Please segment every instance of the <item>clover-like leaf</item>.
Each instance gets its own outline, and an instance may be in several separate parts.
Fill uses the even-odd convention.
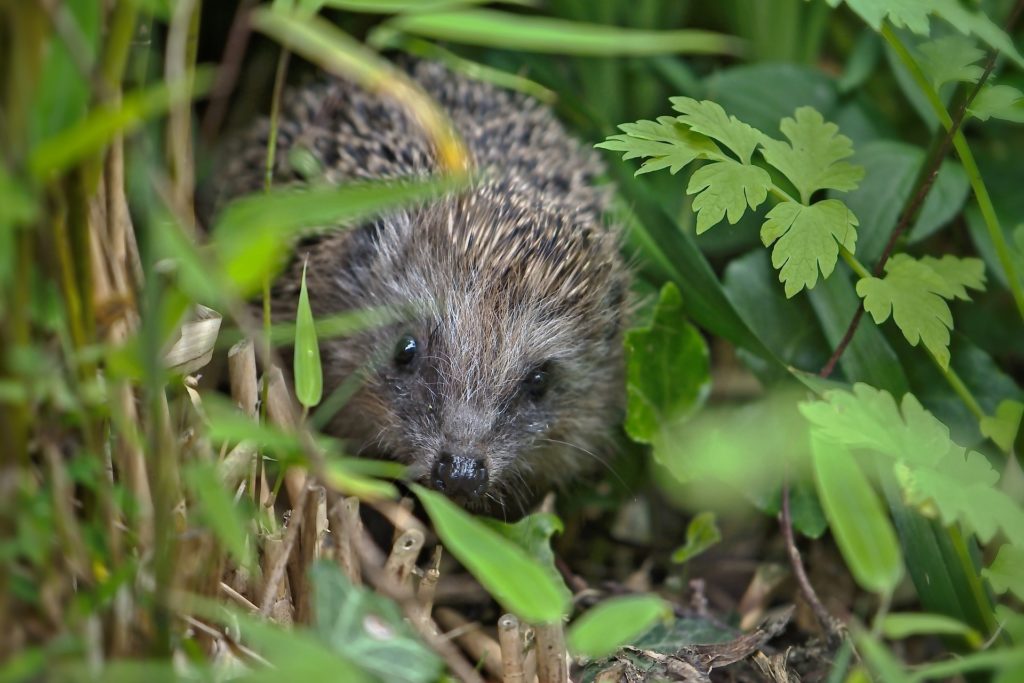
[[[840,134],[837,124],[825,121],[820,113],[812,107],[805,106],[797,109],[793,118],[784,118],[780,125],[781,132],[789,139],[788,143],[766,137],[762,142],[764,158],[787,177],[798,191],[804,204],[808,203],[812,194],[819,189],[832,189],[847,191],[856,188],[864,173],[863,168],[842,160],[853,154],[852,140]]]
[[[952,35],[923,43],[918,48],[921,56],[920,65],[937,91],[946,82],[959,82],[976,83],[983,73],[983,68],[975,63],[983,58],[985,53],[975,45],[975,41],[965,35]]]
[[[785,284],[786,297],[792,297],[804,288],[813,288],[817,281],[819,270],[825,279],[833,272],[837,259],[840,245],[852,252],[856,246],[858,220],[844,203],[835,199],[826,199],[809,206],[793,202],[782,202],[770,210],[761,229],[761,239],[765,246],[775,245],[772,251],[772,262],[774,267],[780,270],[779,280]]]
[[[954,326],[947,300],[969,298],[966,288],[984,289],[984,266],[981,260],[974,258],[962,259],[947,255],[941,259],[926,257],[916,260],[904,254],[897,254],[886,263],[884,278],[870,277],[860,280],[856,286],[857,293],[864,299],[864,307],[879,325],[891,315],[909,343],[915,347],[920,341],[932,353],[943,368],[949,366],[949,332]]]
[[[699,101],[686,97],[671,97],[670,101],[674,109],[682,114],[678,119],[692,130],[715,140],[729,148],[745,166],[749,164],[753,152],[764,137],[758,130],[732,116],[728,115],[722,107],[716,103],[708,100]]]
[[[662,116],[657,121],[643,120],[618,126],[624,133],[610,136],[595,147],[623,152],[623,159],[643,158],[647,159],[637,171],[637,175],[667,168],[674,175],[683,167],[698,158],[722,158],[722,153],[716,144],[706,137],[695,132],[679,122],[676,117]]]
[[[980,429],[982,434],[991,439],[1005,452],[1010,452],[1021,427],[1021,421],[1024,416],[1024,406],[1021,402],[1007,399],[1002,401],[997,407],[995,416],[984,416],[980,421]]]
[[[755,209],[767,198],[767,194],[772,185],[770,175],[760,167],[742,164],[730,159],[705,164],[692,175],[686,190],[687,194],[696,194],[691,206],[697,214],[696,233],[700,234],[708,230],[727,216],[730,224],[737,223],[748,207]]]
[[[1024,93],[1014,87],[1006,85],[985,85],[968,108],[969,113],[980,120],[984,121],[993,118],[1019,123],[1024,123]]]

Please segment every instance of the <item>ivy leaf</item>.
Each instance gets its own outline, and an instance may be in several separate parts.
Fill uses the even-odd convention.
[[[682,564],[702,553],[721,540],[721,533],[716,523],[715,513],[711,512],[704,512],[695,516],[687,525],[685,545],[674,551],[671,557],[672,562]]]
[[[720,142],[731,150],[744,165],[749,165],[753,151],[762,141],[764,137],[760,131],[730,115],[718,104],[709,100],[699,101],[686,97],[671,97],[670,101],[674,109],[683,115],[677,118],[692,130]]]
[[[1018,123],[1024,123],[1024,93],[1014,87],[1006,85],[986,85],[981,90],[968,109],[969,113],[980,120],[985,121],[991,118],[1000,119]]]
[[[1010,400],[1004,400],[998,405],[995,416],[984,416],[980,421],[980,429],[982,434],[993,441],[1005,452],[1010,452],[1021,426],[1021,421],[1024,416],[1024,404],[1018,401]]]
[[[671,174],[675,174],[683,167],[698,158],[723,158],[722,152],[714,142],[682,125],[675,117],[663,116],[656,121],[645,120],[618,125],[624,134],[612,135],[595,147],[624,152],[622,159],[647,158],[635,175],[668,168]]]
[[[681,296],[675,284],[669,283],[663,287],[650,325],[628,331],[625,338],[627,353],[627,415],[624,427],[631,438],[641,443],[656,444],[664,433],[686,419],[700,406],[710,390],[710,370],[707,346],[697,329],[686,320]]]
[[[730,158],[703,166],[692,175],[686,190],[687,194],[696,194],[691,206],[697,214],[696,234],[701,234],[720,222],[727,215],[730,224],[736,224],[743,215],[748,205],[754,210],[764,201],[771,186],[771,178],[765,170],[757,166],[741,164]]]
[[[761,240],[765,246],[775,245],[772,251],[772,263],[775,268],[780,269],[779,280],[785,283],[786,297],[792,297],[804,288],[813,288],[817,281],[819,269],[824,279],[833,272],[837,259],[840,245],[852,252],[855,248],[857,219],[844,203],[835,199],[826,199],[809,206],[788,201],[778,204],[769,211],[761,230]]]
[[[891,315],[909,343],[915,347],[921,340],[944,369],[949,363],[949,332],[953,327],[952,315],[946,301],[956,299],[969,300],[966,288],[984,289],[984,264],[980,259],[945,256],[940,260],[929,256],[916,260],[904,254],[896,254],[885,265],[885,278],[868,277],[860,280],[856,286],[857,293],[864,299],[864,307],[879,325]]]
[[[1020,599],[1024,599],[1024,548],[1010,544],[1004,544],[999,550],[996,558],[990,566],[982,570],[982,574],[989,582],[994,590],[1000,594],[1010,591]]]
[[[781,121],[780,129],[790,142],[788,143],[766,137],[762,142],[764,158],[787,177],[798,191],[804,204],[808,203],[812,194],[819,189],[832,189],[846,191],[856,188],[864,173],[863,168],[841,160],[853,155],[852,141],[847,137],[838,133],[838,125],[824,120],[821,114],[813,108],[805,106],[796,109],[795,118],[786,117]]]
[[[983,68],[975,63],[984,57],[985,53],[975,45],[975,41],[966,36],[952,35],[921,44],[917,47],[921,55],[920,66],[932,83],[933,87],[937,90],[947,82],[959,82],[976,83],[983,74]]]

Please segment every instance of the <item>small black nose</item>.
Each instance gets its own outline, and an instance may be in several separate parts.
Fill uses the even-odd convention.
[[[482,459],[461,455],[442,452],[436,460],[432,470],[431,483],[435,489],[456,500],[476,500],[486,491],[488,476],[487,469]]]

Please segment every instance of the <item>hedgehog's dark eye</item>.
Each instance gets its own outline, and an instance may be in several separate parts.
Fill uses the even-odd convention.
[[[408,366],[414,360],[419,349],[419,343],[413,335],[406,334],[399,338],[394,351],[394,361],[397,366],[402,367]]]
[[[550,385],[550,363],[544,362],[529,371],[522,381],[523,390],[528,397],[533,400],[538,400],[543,397]]]

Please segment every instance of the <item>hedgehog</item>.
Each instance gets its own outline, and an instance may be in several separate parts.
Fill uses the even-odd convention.
[[[446,197],[387,213],[352,228],[322,231],[303,243],[272,291],[275,320],[294,314],[304,264],[310,302],[315,316],[385,306],[417,311],[398,322],[321,343],[325,393],[361,372],[362,385],[333,418],[325,431],[343,438],[355,454],[393,459],[408,466],[409,478],[442,492],[471,511],[508,519],[519,518],[547,493],[590,471],[610,453],[625,400],[622,333],[628,313],[629,274],[620,254],[619,230],[606,215],[610,189],[595,182],[604,171],[595,151],[572,138],[547,106],[530,97],[455,73],[436,63],[420,61],[403,66],[411,77],[446,113],[465,146],[475,172],[470,186]],[[320,168],[320,182],[421,178],[437,173],[440,165],[434,148],[405,107],[384,95],[371,93],[344,79],[331,77],[285,92],[278,132],[275,177],[277,183],[303,183],[289,159],[296,148],[313,155]],[[260,188],[269,123],[262,119],[229,152],[230,167],[219,174],[222,198]]]

